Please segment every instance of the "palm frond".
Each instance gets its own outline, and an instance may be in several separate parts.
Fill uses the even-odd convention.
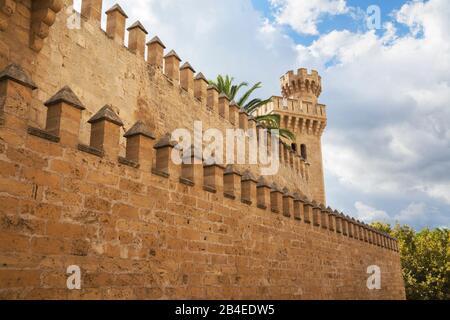
[[[230,100],[235,100],[240,90],[249,85],[246,81],[236,85],[233,84],[234,78],[227,75],[218,75],[216,80],[210,80],[209,83],[216,88],[219,92],[227,95]],[[294,134],[289,130],[281,128],[281,115],[271,113],[266,115],[256,117],[256,121],[261,124],[266,128],[270,130],[274,130],[283,138],[293,141],[296,139]],[[251,96],[256,90],[261,88],[262,86],[261,82],[258,82],[245,92],[239,100],[237,104],[250,114],[254,114],[257,110],[271,101],[271,98],[264,100],[257,98],[251,100],[247,103]]]
[[[238,103],[240,106],[244,106],[246,102],[254,91],[262,87],[261,82],[258,82],[243,95],[240,99]]]
[[[271,98],[264,100],[258,99],[254,99],[252,100],[244,106],[244,108],[247,112],[251,114],[257,111],[258,109],[267,104],[271,101]]]
[[[259,123],[263,124],[266,128],[271,129],[278,129],[280,126],[280,120],[278,116],[279,115],[272,114],[271,115],[267,115],[261,116],[256,117],[256,121]]]
[[[238,85],[233,85],[230,91],[230,97],[229,95],[230,100],[235,100],[238,93],[242,88],[248,86],[248,84],[247,82],[243,82]]]

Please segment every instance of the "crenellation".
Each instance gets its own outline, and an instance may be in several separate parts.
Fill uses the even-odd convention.
[[[171,134],[165,134],[161,139],[157,141],[153,148],[156,150],[155,164],[153,168],[152,167],[152,172],[163,177],[169,177],[177,174],[177,166],[175,166],[171,160],[171,155],[177,145],[176,142],[171,140]]]
[[[246,204],[249,205],[256,204],[257,202],[257,186],[258,182],[257,180],[252,173],[248,170],[246,170],[243,175],[241,179],[241,201]]]
[[[155,142],[155,137],[146,124],[142,121],[139,121],[134,124],[132,128],[126,132],[124,136],[127,140],[126,149],[126,159],[138,164],[143,168],[147,168],[149,171],[153,166],[153,150]]]
[[[329,228],[328,223],[328,215],[326,207],[322,204],[320,206],[320,223],[323,229],[327,229]]]
[[[263,210],[267,210],[270,205],[271,201],[271,186],[267,183],[265,178],[263,177],[259,177],[257,185],[257,207]]]
[[[15,82],[33,90],[37,89],[37,87],[33,80],[30,77],[23,69],[22,67],[14,63],[9,65],[6,68],[0,72],[0,81],[4,82],[9,80]],[[5,92],[5,96],[9,96],[12,94],[8,94]]]
[[[101,22],[102,14],[102,10],[103,0],[82,0],[81,12],[81,16],[90,22],[100,26]]]
[[[123,10],[119,4],[115,4],[115,5],[106,11],[107,18],[106,29],[106,34],[120,45],[124,44],[126,21],[128,17],[124,10]]]
[[[302,196],[298,193],[295,193],[293,194],[294,198],[294,219],[298,221],[302,221],[303,220],[302,217],[304,217],[304,206],[305,202]]]
[[[199,169],[196,165],[196,160],[197,160],[196,156],[197,154],[194,150],[195,146],[191,145],[188,150],[179,150],[183,152],[183,157],[182,155],[183,162],[181,165],[180,183],[184,184],[188,186],[195,186],[196,182],[198,182],[198,177],[201,173],[196,171]]]
[[[229,121],[234,127],[238,127],[239,125],[239,116],[240,108],[234,100],[232,100],[229,104]]]
[[[271,210],[274,213],[279,214],[282,210],[282,202],[283,192],[281,191],[276,183],[272,183],[271,186],[271,192],[270,196]]]
[[[350,238],[354,238],[354,225],[351,218],[347,215],[346,217],[348,225],[348,234]]]
[[[309,74],[305,68],[300,68],[296,74],[292,71],[290,71],[284,75],[281,79],[281,84],[283,95],[287,97],[307,97],[313,101],[316,100],[320,96],[322,89],[321,77],[319,76],[318,72],[314,70]]]
[[[131,52],[137,54],[138,56],[145,57],[146,36],[148,33],[144,26],[138,21],[134,22],[131,26],[126,29],[129,33],[128,44],[128,48]]]
[[[219,92],[215,86],[209,85],[208,84],[207,91],[207,108],[212,111],[218,113],[219,113]]]
[[[61,143],[75,148],[79,142],[79,137],[82,114],[82,111],[86,109],[69,86],[65,86],[52,97],[44,104],[47,108],[47,112],[46,131],[51,134],[60,138]]]
[[[287,217],[288,218],[292,217],[294,213],[294,195],[291,193],[290,192],[288,188],[284,188],[283,191],[283,206],[282,204],[283,210],[283,216]]]
[[[248,129],[251,130],[255,130],[257,125],[257,122],[254,116],[250,115],[248,117]]]
[[[167,77],[175,84],[179,84],[178,83],[180,79],[180,65],[181,59],[178,55],[174,50],[172,50],[165,56],[164,57],[164,72]]]
[[[336,217],[333,211],[330,207],[327,207],[326,211],[328,216],[328,227],[330,231],[335,232],[336,230]]]
[[[87,121],[91,124],[91,132],[90,147],[103,151],[105,155],[113,159],[117,159],[119,155],[119,148],[120,130],[123,125],[122,121],[113,110],[111,105],[106,105]]]
[[[343,213],[339,213],[341,218],[342,232],[342,233],[344,236],[348,236],[349,234],[348,228],[349,229],[348,221]]]
[[[337,233],[342,234],[343,230],[343,225],[342,218],[339,212],[335,210],[333,213],[335,217],[335,225],[336,231]]]
[[[180,86],[190,94],[193,95],[194,93],[194,77],[195,71],[193,67],[188,63],[190,62],[185,62],[180,68]]]
[[[304,198],[304,222],[307,224],[311,224],[311,219],[313,212],[313,205],[308,199]]]
[[[361,239],[360,238],[360,232],[356,219],[352,218],[353,229],[354,233],[354,238],[357,240]]]
[[[227,95],[222,93],[223,94],[219,94],[218,101],[219,111],[219,115],[224,118],[224,119],[229,120],[229,110],[230,100]]]
[[[247,131],[249,127],[248,128],[249,117],[248,113],[244,110],[242,108],[239,112],[239,128],[245,131]]]
[[[19,129],[24,129],[28,127],[28,117],[33,97],[33,91],[37,89],[37,87],[29,75],[17,64],[9,64],[4,70],[0,72],[0,115],[1,123],[7,125],[10,123],[14,124]]]
[[[318,227],[322,226],[321,225],[321,209],[318,203],[314,200],[312,202],[313,207],[312,210],[312,221],[313,226]]]
[[[194,81],[194,95],[201,103],[203,107],[206,107],[208,93],[207,92],[208,85],[208,81],[204,75],[200,72],[195,76]]]
[[[369,226],[366,226],[367,234],[367,243],[372,244],[372,231]]]
[[[358,225],[360,237],[359,240],[364,241],[365,236],[364,233],[365,233],[363,224],[359,221],[358,220]]]
[[[163,70],[164,62],[164,51],[166,47],[160,39],[160,38],[156,36],[150,40],[147,44],[147,62],[152,66],[161,70]]]
[[[204,182],[203,187],[205,191],[212,193],[223,194],[224,192],[224,184],[223,177],[225,169],[223,166],[215,163],[211,164],[204,164]]]
[[[241,196],[241,186],[242,174],[232,165],[228,165],[225,170],[224,173],[224,196],[226,197],[234,200],[240,196]]]

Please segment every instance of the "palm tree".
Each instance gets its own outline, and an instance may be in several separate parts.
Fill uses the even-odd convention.
[[[227,75],[226,76],[218,75],[216,80],[210,80],[209,83],[217,89],[221,93],[226,94],[229,99],[236,101],[239,106],[249,114],[252,115],[261,107],[272,101],[270,98],[265,100],[255,98],[249,101],[252,94],[263,86],[261,82],[256,83],[249,89],[237,100],[237,95],[241,89],[250,85],[246,82],[242,82],[237,85],[233,84],[234,78]],[[289,130],[281,128],[281,117],[277,114],[271,113],[269,114],[255,117],[256,121],[269,130],[279,130],[280,136],[290,140],[295,141],[295,135]]]

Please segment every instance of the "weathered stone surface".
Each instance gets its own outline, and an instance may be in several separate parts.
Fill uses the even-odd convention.
[[[202,74],[204,73],[199,72],[195,77],[194,79],[197,80],[204,80],[205,82],[209,82],[208,81],[204,75]]]
[[[136,21],[136,22],[131,25],[131,26],[126,29],[129,31],[130,31],[134,29],[138,28],[144,32],[146,34],[148,34],[147,30],[145,28],[140,21]]]
[[[193,72],[195,73],[195,71],[193,67],[191,66],[189,62],[185,62],[180,68],[180,70],[189,69]]]
[[[148,45],[156,43],[158,44],[165,49],[166,47],[159,37],[157,36],[153,37],[147,44]]]
[[[171,140],[171,136],[170,134],[166,134],[154,145],[154,149],[159,149],[167,147],[174,147],[177,145],[175,141]]]
[[[92,124],[101,121],[108,121],[120,126],[123,126],[123,122],[113,110],[111,106],[109,105],[105,105],[104,107],[97,112],[94,116],[90,118],[88,122]]]
[[[247,170],[243,173],[242,180],[243,182],[247,181],[251,181],[256,183],[258,182],[256,178],[251,171]]]
[[[105,12],[106,14],[111,13],[115,11],[117,11],[126,18],[128,18],[127,14],[125,12],[122,7],[118,4],[115,4],[114,6],[109,9]]]
[[[0,81],[3,80],[11,80],[21,84],[32,89],[37,89],[36,85],[33,81],[25,72],[19,65],[13,63],[13,64],[8,65],[4,70],[0,72]]]
[[[175,57],[177,60],[181,61],[181,59],[178,55],[174,50],[171,50],[164,58]]]
[[[85,108],[81,102],[69,86],[65,86],[52,97],[44,103],[45,106],[49,106],[64,102],[72,106],[81,110],[85,110]]]
[[[132,128],[125,133],[124,137],[128,138],[131,137],[138,135],[142,135],[152,139],[156,139],[154,135],[146,125],[142,121],[138,121]]]
[[[43,139],[48,140],[52,142],[58,143],[60,140],[60,138],[49,133],[43,130],[37,128],[29,127],[28,129],[28,133],[31,135],[42,138]]]

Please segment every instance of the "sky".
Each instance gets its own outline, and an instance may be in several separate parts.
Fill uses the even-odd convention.
[[[450,32],[450,0],[391,0],[387,1],[365,0],[149,0],[119,1],[129,17],[128,25],[139,19],[149,31],[149,38],[158,35],[169,49],[175,49],[182,59],[190,63],[209,78],[213,78],[218,74],[231,74],[239,81],[263,82],[264,86],[258,94],[262,97],[280,94],[279,79],[285,72],[303,67],[318,70],[322,77],[323,92],[320,101],[328,106],[328,126],[323,137],[323,151],[328,205],[367,222],[376,221],[407,224],[419,229],[426,227],[450,227]],[[105,11],[117,1],[104,0]],[[80,1],[75,1],[75,8],[80,7]]]

